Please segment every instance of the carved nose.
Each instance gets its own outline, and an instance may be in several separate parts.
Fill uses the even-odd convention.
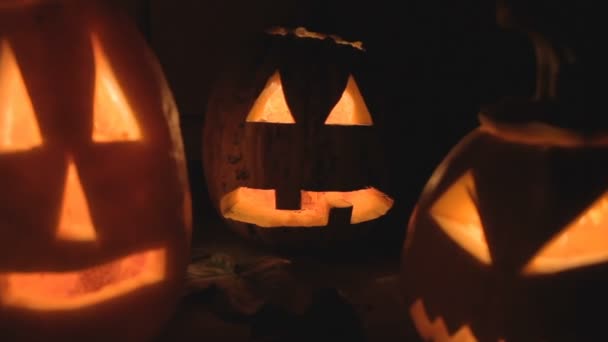
[[[59,240],[84,241],[94,241],[97,239],[96,232],[91,219],[88,205],[74,161],[70,157],[64,185],[62,205],[60,215],[59,224],[56,233],[56,238]]]

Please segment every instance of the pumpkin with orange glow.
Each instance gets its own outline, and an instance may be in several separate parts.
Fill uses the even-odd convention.
[[[235,64],[228,63],[230,69],[222,74],[209,99],[203,136],[203,157],[205,176],[211,200],[220,214],[234,230],[251,239],[281,246],[307,246],[334,241],[351,241],[364,237],[371,227],[388,213],[394,202],[386,193],[387,181],[383,161],[383,151],[376,132],[374,109],[366,97],[365,78],[360,68],[364,48],[361,42],[348,41],[337,36],[321,34],[301,27],[296,29],[276,28],[268,30],[262,39],[254,43],[250,60],[239,55]]]
[[[190,225],[190,201],[177,114],[172,98],[156,61],[128,19],[113,9],[92,1],[4,1],[0,9],[0,340],[104,341],[149,339],[160,330],[176,305],[188,256]]]
[[[411,219],[403,256],[403,283],[410,317],[422,339],[426,341],[482,342],[491,341],[602,341],[607,339],[602,312],[608,303],[608,178],[606,174],[608,163],[608,140],[604,135],[590,138],[572,131],[542,123],[509,124],[480,115],[482,125],[464,138],[438,167],[426,185]]]

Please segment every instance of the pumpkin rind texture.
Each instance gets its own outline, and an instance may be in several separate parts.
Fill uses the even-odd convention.
[[[52,1],[10,2],[0,6],[0,190],[0,341],[72,340],[87,341],[148,341],[159,333],[173,312],[180,297],[189,253],[191,229],[190,193],[176,107],[159,63],[129,18],[119,10],[101,1],[56,0]]]
[[[376,124],[379,114],[370,94],[374,82],[367,82],[361,43],[349,42],[338,37],[325,35],[301,28],[273,28],[250,40],[220,75],[208,101],[203,134],[203,164],[209,196],[218,213],[231,228],[242,236],[267,245],[289,249],[325,247],[365,240],[375,229],[381,229],[381,222],[392,207],[393,200],[388,193],[388,179],[383,148]]]

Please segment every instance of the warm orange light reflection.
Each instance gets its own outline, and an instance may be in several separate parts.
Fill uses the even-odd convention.
[[[491,259],[482,224],[475,204],[473,200],[476,196],[474,180],[470,171],[468,171],[447,190],[437,201],[432,207],[430,211],[430,215],[438,224],[444,232],[464,249],[484,264],[491,264]]]
[[[224,196],[221,201],[221,208],[223,216],[237,221],[251,223],[261,227],[295,226],[300,227],[324,226],[328,224],[330,209],[334,207],[353,207],[350,223],[354,224],[375,219],[386,214],[393,204],[393,200],[382,192],[374,188],[370,188],[348,192],[325,192],[301,191],[301,210],[275,210],[275,190],[264,190],[241,187],[236,190]]]
[[[579,267],[608,261],[608,194],[605,194],[598,200],[581,216],[562,231],[538,252],[523,269],[523,274],[538,274],[553,273]]]
[[[77,171],[76,166],[72,160],[70,160],[64,185],[64,191],[60,219],[58,228],[56,234],[57,239],[63,240],[92,241],[96,241],[96,233],[90,215],[89,208]]]
[[[93,141],[100,142],[129,141],[136,141],[141,139],[141,132],[132,110],[119,84],[97,37],[92,35],[92,44],[95,62],[95,84],[93,114]]]
[[[327,118],[325,124],[330,125],[362,125],[369,126],[374,124],[368,109],[356,83],[352,75],[348,79],[346,87],[340,99],[334,107]]]
[[[410,315],[417,331],[422,338],[426,341],[439,342],[477,342],[477,339],[468,325],[461,326],[454,334],[450,334],[442,317],[438,317],[433,320],[430,319],[426,311],[423,303],[421,299],[417,299],[410,307]],[[500,341],[504,342],[504,340],[498,340]]]
[[[18,273],[0,273],[0,284],[4,284],[0,289],[0,302],[2,306],[44,311],[49,310],[69,310],[97,304],[133,291],[139,288],[159,282],[165,278],[166,251],[161,248],[138,253],[101,265],[80,271],[66,272]]]
[[[263,122],[278,123],[293,124],[295,121],[288,107],[283,91],[280,75],[278,71],[274,71],[276,72],[270,77],[261,93],[255,102],[251,110],[246,119],[247,122]]]
[[[26,87],[14,53],[7,40],[2,40],[0,43],[0,153],[15,152],[26,150],[36,147],[42,144],[42,138],[31,100]]]

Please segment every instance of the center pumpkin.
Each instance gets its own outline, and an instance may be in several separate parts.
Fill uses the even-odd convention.
[[[360,43],[347,41],[335,36],[327,36],[300,28],[295,30],[275,29],[269,31],[261,46],[265,59],[259,64],[242,63],[247,69],[235,69],[220,81],[210,99],[205,123],[203,155],[207,182],[211,197],[220,214],[237,231],[246,236],[277,244],[306,244],[332,233],[334,237],[350,237],[386,214],[392,208],[393,200],[380,189],[384,180],[381,146],[376,136],[374,119],[357,79],[357,62],[364,51]]]

